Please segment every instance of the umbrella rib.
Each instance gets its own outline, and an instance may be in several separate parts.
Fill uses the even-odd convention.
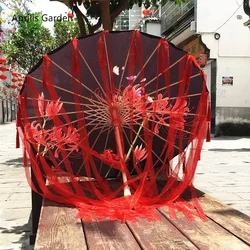
[[[92,105],[90,104],[79,103],[64,101],[60,100],[61,103],[65,104],[69,104],[83,106]],[[36,100],[37,102],[38,98],[27,97],[28,100]],[[49,99],[44,99],[44,101],[51,102],[51,100]],[[91,106],[95,106],[97,105],[93,105]]]
[[[182,57],[174,63],[167,68],[162,72],[160,73],[152,79],[145,84],[145,87],[149,85],[150,83],[154,81],[163,74],[165,73],[177,64],[184,58],[187,56],[185,55]]]
[[[85,99],[93,103],[94,102],[96,102],[98,104],[103,104],[103,102],[100,102],[92,99],[85,96],[83,96],[74,92],[70,91],[66,89],[53,84],[49,83],[49,85],[54,86],[54,87],[67,93],[73,94],[73,95],[81,97],[83,99]],[[37,78],[31,76],[29,76],[33,79],[41,83],[43,83],[43,81]],[[96,94],[95,95],[96,97]]]
[[[153,131],[151,130],[152,133],[156,136],[162,140],[167,141],[165,142],[169,142],[167,139],[162,137]],[[175,148],[179,150],[180,150],[180,148],[174,145]],[[136,125],[142,125],[140,123],[136,122],[134,122],[138,124]],[[155,122],[154,120],[153,122]],[[156,123],[157,123],[157,122],[156,121]]]
[[[83,118],[75,120],[76,121],[72,121],[70,122],[57,127],[55,128],[61,128],[66,127],[66,126],[80,121],[85,119],[85,117],[83,117]],[[46,132],[48,132],[53,131],[53,127],[52,129],[46,130]],[[21,119],[23,119],[22,117]],[[42,134],[44,134],[43,132]]]
[[[126,58],[124,66],[123,65],[124,69],[123,68],[122,73],[118,87],[118,91],[120,91],[123,78],[124,77],[125,69],[126,68],[129,56],[129,55],[131,48],[133,42],[131,38],[130,46],[126,57]]]
[[[106,149],[109,137],[110,131],[111,133],[112,128],[109,128],[107,136],[105,141],[103,153]],[[102,160],[100,167],[99,174],[101,172],[103,164],[103,162]],[[109,173],[111,168],[110,168],[105,177],[107,177],[108,173]]]
[[[132,82],[132,86],[133,85],[135,81],[144,69],[148,63],[155,53],[160,46],[160,44],[157,45],[157,46],[148,58],[142,67],[139,72],[135,77]]]
[[[103,124],[101,119],[101,122],[97,116],[96,119],[92,119],[90,123],[89,121],[89,123],[85,125],[86,127],[92,125],[96,122],[98,122],[98,124],[100,124],[110,126],[108,124],[104,123]]]
[[[78,143],[79,145],[87,138],[88,138],[91,133],[97,129],[100,129],[96,127],[99,125],[97,124],[95,128],[94,128],[90,131],[88,133],[85,137],[83,137],[81,141]],[[62,159],[60,163],[57,164],[60,165],[64,162],[64,160],[70,156],[73,152],[73,150],[69,153],[68,154],[63,160]],[[85,127],[83,127],[79,130],[77,131],[79,131]],[[61,145],[66,145],[66,143],[65,143]],[[104,128],[104,126],[101,127]]]
[[[106,127],[108,125],[102,124],[100,124],[100,122],[96,124],[95,128],[94,128],[86,135],[88,136],[96,129],[103,128],[101,127]],[[77,129],[71,134],[68,136],[64,138],[64,140],[70,138],[70,136],[74,135],[83,129],[84,129],[84,127],[80,127],[82,128]],[[46,149],[45,153],[50,149],[54,147],[55,146],[51,145],[51,148],[47,148],[47,151]],[[46,134],[41,131],[42,132],[38,135],[41,135]],[[49,129],[51,130],[47,130],[46,132],[52,131],[54,129]],[[84,137],[82,141],[81,139],[81,142],[78,143],[80,144],[86,137]],[[60,144],[62,145],[66,145],[68,143],[62,143],[64,144]],[[94,122],[96,121],[92,121],[92,123]],[[90,125],[89,123],[88,125]],[[99,125],[100,127],[98,127]]]
[[[166,85],[165,87],[163,87],[157,90],[153,91],[147,94],[149,95],[153,94],[159,91],[165,90],[166,89]],[[175,82],[168,86],[171,87],[172,87],[179,84],[180,83],[184,81],[182,80]],[[192,76],[188,79],[192,79],[196,77],[201,76],[200,74],[196,74]],[[174,98],[169,98],[170,100],[172,99],[179,98],[177,97],[172,97]],[[196,95],[200,95],[200,93],[198,94],[194,94],[194,96]]]
[[[102,133],[107,132],[105,131],[110,130],[110,127],[109,127],[104,130],[105,127],[102,127],[102,129],[99,133],[94,143],[91,148],[93,150],[94,147]],[[83,167],[85,163],[86,159],[85,159],[78,170],[77,174],[75,175],[78,175]],[[92,131],[91,132],[92,134]]]
[[[52,63],[62,71],[76,81],[80,84],[91,93],[96,96],[96,93],[80,81],[71,74],[64,69],[59,65],[52,60],[51,61]]]
[[[153,119],[148,118],[148,120],[154,123],[156,123],[166,127],[171,127],[169,124],[163,123],[157,121],[151,120]],[[175,129],[186,133],[191,135],[195,135],[194,134],[188,131],[181,129],[177,128],[173,128]]]
[[[80,103],[70,102],[60,100],[61,103],[66,104],[70,104],[78,106],[84,106],[92,110],[92,109],[97,107],[98,105],[104,107],[108,107],[107,105],[100,102],[97,106],[97,104],[94,104]],[[38,98],[27,97],[28,100],[36,100],[37,102]],[[44,99],[44,101],[50,102],[52,101],[48,99]],[[86,110],[83,110],[83,112],[86,112]],[[103,108],[99,108],[102,110],[103,110]]]
[[[164,118],[167,118],[171,116],[169,114],[169,113],[178,114],[183,114],[185,116],[202,116],[206,117],[203,115],[202,115],[191,113],[185,113],[173,111],[166,111],[168,112],[164,111],[147,111],[147,113],[152,114],[168,114],[170,116]],[[140,114],[139,112],[138,114]]]
[[[163,162],[160,158],[154,151],[153,149],[152,151],[153,153],[158,159],[159,160],[163,163]],[[146,144],[144,139],[139,135],[138,135],[139,139],[145,144]],[[137,134],[137,133],[133,127],[132,129],[134,132],[135,133]],[[127,136],[124,129],[123,129],[125,136],[126,138]],[[131,128],[129,126],[123,126],[126,128],[127,127],[129,129]]]
[[[85,127],[81,127],[83,128],[78,129],[71,134],[69,135],[65,138],[63,139],[67,139],[71,137],[70,136],[74,135],[83,129]],[[43,154],[47,153],[50,149],[54,148],[54,145],[52,145],[49,147],[47,142],[46,148],[47,149],[43,151]],[[65,145],[68,143],[64,142],[66,143],[62,143],[61,145]],[[84,136],[83,141],[85,138]],[[41,135],[43,134],[42,132]],[[66,159],[65,157],[64,160]],[[72,151],[73,153],[73,150]]]
[[[60,116],[58,115],[62,116],[61,115],[69,114],[73,114],[82,113],[85,111],[73,111],[71,112],[62,112],[55,115]],[[42,116],[31,116],[33,117],[28,117],[29,119],[33,119],[41,117],[44,117]],[[97,109],[97,111],[100,110],[100,111],[103,109]],[[98,113],[99,116],[101,113]],[[23,119],[24,121],[24,118],[20,118]]]
[[[109,80],[110,90],[112,90],[111,75],[110,68],[109,57],[108,53],[107,48],[106,38],[105,35],[103,36],[105,51],[106,57],[107,67],[108,65],[108,70]]]
[[[91,69],[85,58],[80,50],[78,49],[80,55],[82,59],[86,65],[93,77],[100,88],[105,96],[106,96],[106,94],[103,88],[102,87],[102,86],[98,80],[94,73]]]

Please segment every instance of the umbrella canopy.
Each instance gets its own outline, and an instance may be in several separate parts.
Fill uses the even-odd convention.
[[[172,203],[191,185],[204,138],[208,129],[209,117],[208,93],[206,89],[205,76],[192,56],[174,46],[165,39],[141,33],[137,31],[119,32],[104,32],[79,39],[75,39],[49,54],[44,56],[42,61],[27,75],[19,100],[19,110],[17,124],[22,135],[25,150],[28,154],[37,185],[32,185],[33,189],[48,198],[60,202],[77,206],[80,210],[80,216],[87,220],[105,218],[133,219],[137,216],[151,218],[155,216],[150,208]],[[160,179],[165,181],[160,191],[155,182]]]

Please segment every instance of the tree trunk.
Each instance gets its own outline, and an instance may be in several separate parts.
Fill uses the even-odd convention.
[[[73,9],[76,14],[76,15],[78,22],[79,27],[81,35],[82,36],[86,36],[87,34],[86,30],[85,21],[83,17],[83,14],[82,13],[77,6],[73,6],[75,7]]]
[[[112,30],[111,16],[110,13],[110,0],[105,0],[107,1],[100,1],[98,2],[100,6],[101,18],[103,26],[103,29],[106,30]]]

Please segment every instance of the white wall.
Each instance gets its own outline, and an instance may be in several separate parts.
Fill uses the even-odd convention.
[[[150,22],[148,21],[146,24],[146,33],[157,36],[159,36],[160,38],[161,34],[161,25],[160,23]]]
[[[210,57],[217,60],[216,105],[218,107],[250,107],[250,30],[242,24],[248,20],[248,16],[244,13],[243,6],[239,6],[237,3],[241,4],[243,0],[197,0],[197,33],[201,34],[202,40],[210,50]],[[233,86],[227,85],[222,85],[222,76],[234,76],[234,81]],[[214,34],[218,32],[221,36],[219,40],[215,40]],[[238,19],[237,15],[242,16],[242,19]],[[229,20],[228,20],[231,16],[233,17]]]
[[[217,106],[222,107],[250,107],[250,58],[245,58],[237,57],[239,58],[223,57],[219,57],[217,60],[217,95],[216,93],[217,101]],[[233,76],[233,86],[229,85],[222,85],[222,76]]]
[[[209,61],[205,67],[204,66],[203,71],[206,75],[206,83],[208,91],[211,92],[211,61]]]

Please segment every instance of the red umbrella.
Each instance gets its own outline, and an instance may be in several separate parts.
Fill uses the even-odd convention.
[[[164,39],[133,31],[123,32],[109,32],[105,31],[79,40],[75,39],[45,57],[27,76],[19,98],[19,111],[17,125],[21,128],[25,150],[28,154],[37,184],[31,183],[32,188],[47,198],[66,204],[73,205],[79,208],[79,216],[85,220],[100,219],[107,217],[112,219],[131,220],[140,217],[155,219],[154,208],[167,205],[172,209],[182,210],[189,219],[195,213],[204,219],[204,215],[195,198],[190,212],[191,205],[184,202],[180,196],[189,186],[193,192],[192,182],[204,138],[208,130],[209,116],[208,94],[204,75],[196,61],[191,55],[179,49]],[[157,188],[157,180],[162,180],[162,189]],[[25,154],[25,164],[27,167],[27,158]],[[46,179],[50,186],[46,186]]]

